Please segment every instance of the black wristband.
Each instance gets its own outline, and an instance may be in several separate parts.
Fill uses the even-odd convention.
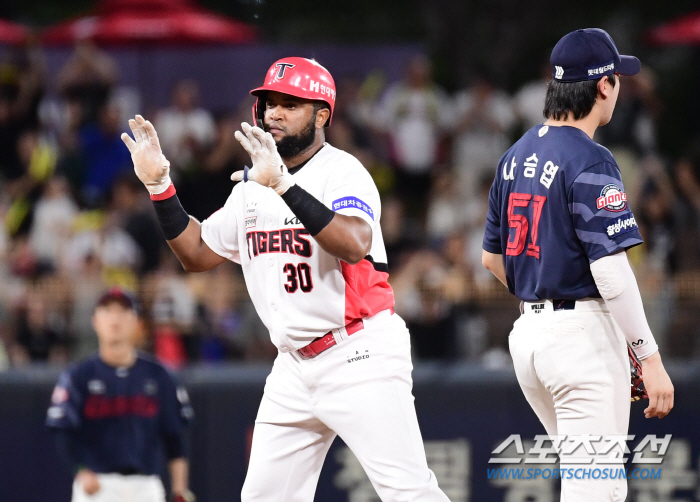
[[[312,195],[296,184],[286,191],[281,197],[312,236],[316,235],[328,225],[335,216],[335,212],[330,209]]]
[[[176,238],[185,230],[189,223],[190,218],[182,206],[176,194],[164,200],[152,200],[161,229],[166,240],[171,240]]]

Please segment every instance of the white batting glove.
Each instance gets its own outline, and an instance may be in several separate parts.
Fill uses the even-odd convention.
[[[169,174],[169,162],[162,153],[156,131],[153,125],[139,114],[128,122],[134,136],[134,140],[126,133],[121,134],[121,138],[130,151],[136,175],[145,185],[151,195],[161,194],[169,188],[171,181]]]
[[[274,139],[269,132],[264,132],[260,127],[252,127],[246,122],[241,124],[243,132],[235,131],[235,137],[249,154],[254,167],[247,171],[247,178],[260,184],[271,188],[281,195],[296,183],[278,153]],[[230,178],[234,181],[240,181],[244,179],[244,171],[235,171]]]

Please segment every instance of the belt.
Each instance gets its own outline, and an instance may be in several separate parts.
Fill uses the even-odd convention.
[[[143,473],[137,469],[130,467],[126,467],[128,468],[122,468],[115,471],[114,472],[118,474],[127,476],[132,475],[143,475]]]
[[[603,300],[599,298],[583,298],[585,299],[573,300],[555,299],[530,302],[521,301],[520,308],[521,314],[538,314],[544,312],[551,312],[571,310],[593,312],[606,312],[608,311]]]
[[[334,346],[338,343],[332,330],[326,334],[313,340],[311,343],[297,350],[297,351],[302,357],[306,359],[314,357],[328,349]],[[344,327],[347,337],[363,329],[364,327],[364,323],[362,319],[357,319],[352,321]],[[395,314],[393,306],[390,310],[391,314]]]

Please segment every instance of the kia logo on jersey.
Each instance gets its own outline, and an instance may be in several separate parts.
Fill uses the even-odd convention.
[[[596,200],[596,205],[599,210],[604,208],[609,211],[618,212],[623,211],[626,207],[627,195],[621,188],[614,184],[608,184],[601,189],[600,197]]]

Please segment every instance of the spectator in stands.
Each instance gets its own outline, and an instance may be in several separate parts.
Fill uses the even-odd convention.
[[[469,206],[460,193],[454,177],[454,173],[446,170],[435,174],[428,203],[426,232],[431,244],[439,246],[449,235],[461,230],[466,226]]]
[[[384,240],[387,256],[387,262],[391,275],[402,266],[404,259],[409,252],[415,250],[420,246],[423,236],[419,229],[409,224],[408,220],[405,216],[404,205],[401,199],[396,196],[388,196],[382,200],[382,213],[380,223]]]
[[[544,108],[547,84],[552,78],[551,68],[548,55],[546,59],[542,61],[540,69],[540,78],[526,83],[518,90],[513,99],[513,104],[514,112],[521,124],[521,128],[524,132],[544,121],[544,117],[542,112]]]
[[[222,207],[229,196],[233,187],[230,177],[231,173],[242,168],[250,159],[233,135],[242,121],[249,120],[251,105],[245,99],[245,107],[236,114],[223,114],[216,121],[216,125],[214,141],[209,149],[202,151],[198,158],[193,159],[193,165],[197,167],[183,174],[187,179],[178,190],[180,199],[188,208],[189,213],[196,218],[203,220]]]
[[[144,199],[144,194],[139,182],[134,173],[130,172],[117,179],[112,188],[111,197],[111,208],[117,225],[125,231],[139,247],[142,259],[138,268],[138,274],[150,273],[158,268],[163,244],[162,234],[154,216],[152,205],[148,199]]]
[[[165,365],[171,368],[179,368],[188,362],[199,358],[198,340],[193,337],[193,326],[195,322],[197,305],[195,297],[182,268],[172,253],[163,252],[160,267],[143,282],[144,304],[149,308],[153,335],[153,351],[157,358]]]
[[[160,111],[154,123],[157,129],[160,143],[163,152],[170,161],[173,175],[176,176],[188,168],[191,162],[215,140],[216,130],[214,121],[210,112],[198,106],[199,94],[199,85],[193,80],[182,80],[175,85],[172,95],[172,106]]]
[[[405,320],[411,335],[411,346],[418,359],[448,359],[456,357],[456,319],[454,305],[445,293],[448,270],[448,265],[440,255],[428,250],[420,250],[413,253],[393,275],[392,285],[396,300],[396,310]]]
[[[36,44],[30,44],[27,48],[11,52],[10,57],[0,63],[0,182],[17,179],[25,173],[17,147],[20,137],[28,130],[36,130],[38,126],[38,107],[44,92],[44,82],[46,70],[46,64],[43,54]]]
[[[676,243],[676,272],[700,271],[700,217],[700,148],[696,144],[674,165],[674,179],[678,195],[674,209],[674,239]]]
[[[475,197],[465,203],[465,220],[466,226],[465,230],[466,244],[466,259],[473,273],[474,284],[480,287],[488,284],[492,284],[494,280],[493,275],[484,268],[481,264],[483,233],[483,227],[486,220],[486,216],[488,209],[488,200],[490,188],[493,182],[494,177],[493,173],[483,174],[479,180],[477,186],[477,192]]]
[[[644,249],[645,253],[643,262],[645,272],[640,278],[639,283],[653,281],[658,285],[659,281],[667,279],[675,268],[676,243],[674,233],[675,224],[673,210],[676,197],[672,181],[666,172],[663,164],[660,159],[649,156],[642,164],[642,168],[648,175],[642,185],[640,201],[644,201],[634,208],[636,220],[645,243]]]
[[[471,87],[458,93],[455,97],[455,111],[456,115],[454,131],[453,162],[462,195],[468,198],[477,195],[479,179],[486,174],[492,177],[501,154],[509,147],[509,131],[515,122],[515,116],[510,98],[505,92],[497,88],[485,77],[480,76],[475,78]]]
[[[81,147],[85,163],[85,179],[82,192],[85,201],[88,205],[97,206],[104,203],[115,180],[124,174],[133,172],[130,155],[120,139],[120,135],[123,131],[123,127],[120,121],[120,111],[116,104],[108,102],[99,110],[97,123],[90,123],[82,127],[79,134]]]
[[[430,61],[422,54],[411,59],[406,70],[405,79],[389,88],[381,106],[381,111],[376,114],[390,138],[394,163],[397,169],[397,180],[396,193],[403,201],[410,216],[423,216],[430,183],[431,170],[438,164],[440,140],[450,123],[450,105],[447,95],[432,79]]]
[[[621,173],[624,186],[630,200],[643,200],[640,196],[644,175],[640,168],[645,158],[652,155],[658,155],[657,127],[656,122],[663,108],[661,100],[656,92],[656,77],[649,68],[643,66],[640,72],[634,79],[625,79],[620,89],[614,115],[609,124],[596,132],[596,141],[606,145],[613,153]]]
[[[107,286],[103,272],[103,267],[99,257],[94,254],[85,254],[79,263],[72,265],[70,275],[73,279],[71,287],[71,300],[69,318],[69,324],[72,341],[71,360],[77,360],[89,356],[97,350],[98,346],[92,325],[92,316],[94,309],[95,301]]]
[[[143,258],[139,246],[127,232],[119,226],[119,216],[113,212],[103,213],[98,211],[81,215],[76,221],[76,232],[69,242],[63,260],[66,272],[70,274],[76,274],[81,272],[85,266],[95,260],[98,268],[118,282],[124,282],[132,288],[136,283],[135,271],[139,269]]]
[[[620,90],[613,118],[608,125],[600,130],[600,138],[595,138],[611,148],[622,148],[630,150],[640,157],[648,153],[656,153],[658,148],[656,120],[662,110],[662,103],[657,93],[656,76],[649,68],[643,66],[640,72],[634,79],[626,79]]]
[[[60,92],[68,102],[74,104],[78,111],[80,125],[97,121],[100,111],[107,102],[112,88],[117,82],[119,75],[117,64],[109,55],[98,49],[90,40],[81,40],[76,45],[73,54],[57,75],[57,85]]]
[[[25,233],[29,230],[33,205],[40,196],[44,185],[50,178],[54,171],[56,163],[56,153],[52,145],[42,137],[38,130],[27,130],[19,136],[16,147],[20,164],[23,170],[22,175],[12,180],[4,186],[0,198],[5,200],[0,202],[0,215],[4,220],[7,229],[11,236]]]
[[[34,284],[28,291],[25,301],[19,310],[15,329],[16,339],[11,351],[13,364],[19,366],[32,362],[47,362],[55,364],[65,364],[68,360],[68,344],[60,321],[55,314],[48,309],[47,300],[39,284]]]
[[[191,277],[190,284],[198,302],[198,317],[195,329],[200,345],[201,360],[210,362],[238,359],[251,360],[273,360],[277,354],[277,350],[270,341],[268,331],[260,320],[249,298],[240,272],[230,264],[225,264],[217,270]]]
[[[57,268],[68,241],[72,234],[72,227],[74,220],[78,213],[78,208],[70,195],[68,183],[65,178],[56,176],[50,179],[44,188],[42,196],[37,202],[35,206],[33,221],[30,231],[30,244],[38,260],[51,268]]]

